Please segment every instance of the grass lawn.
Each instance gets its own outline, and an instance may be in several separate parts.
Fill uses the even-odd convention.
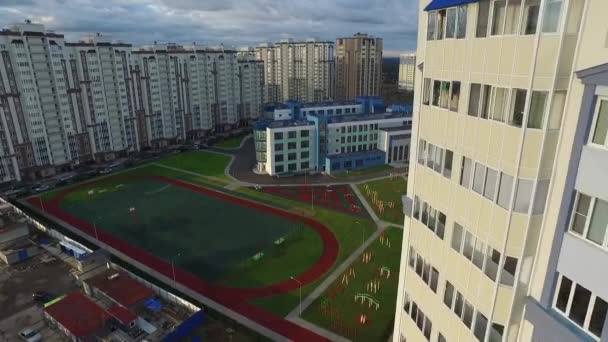
[[[360,246],[364,240],[372,234],[376,228],[372,220],[358,218],[350,215],[327,209],[318,207],[313,212],[307,204],[290,200],[265,193],[248,188],[240,188],[238,191],[250,198],[285,209],[297,212],[303,215],[312,216],[320,222],[325,224],[329,229],[333,231],[340,244],[340,249],[337,260],[333,268],[328,273],[329,274]],[[255,304],[279,315],[287,315],[292,309],[296,308],[299,302],[299,290],[277,296],[256,300]],[[302,297],[304,298],[317,287],[324,277],[302,288]]]
[[[372,252],[372,258],[370,262],[365,264],[360,256],[351,266],[355,273],[355,277],[349,277],[349,285],[343,285],[341,276],[303,313],[303,318],[326,329],[333,331],[354,341],[386,341],[392,332],[397,294],[399,265],[401,253],[402,230],[397,228],[388,228],[383,235],[390,241],[390,249],[386,244],[382,244],[378,238],[365,252]],[[355,296],[365,294],[380,306],[377,310],[373,304],[370,309],[368,300],[355,302]],[[374,279],[380,282],[380,289],[376,292],[367,288],[367,284]],[[380,267],[387,267],[391,272],[390,277],[380,276],[379,271]],[[368,322],[365,326],[360,325],[359,320],[361,314],[366,314]],[[334,319],[330,318],[327,310],[324,314],[323,308],[332,308],[334,312]],[[339,327],[350,327],[350,332],[345,331]],[[335,319],[335,312],[339,312],[339,319]],[[354,332],[357,327],[357,333],[356,338]]]
[[[167,166],[181,169],[201,174],[207,176],[222,180],[231,180],[223,173],[230,162],[231,158],[230,156],[221,154],[203,151],[190,151],[173,155],[158,162],[160,164]]]
[[[235,136],[227,138],[214,145],[216,147],[230,149],[237,149],[239,148],[242,141],[245,137],[247,135],[237,135],[239,136]]]
[[[352,177],[371,174],[393,169],[393,167],[389,165],[384,164],[382,165],[376,166],[364,169],[351,171],[347,171],[335,174],[331,175],[337,178],[343,178]]]
[[[404,216],[402,208],[402,202],[401,197],[406,194],[407,181],[404,177],[397,176],[392,179],[388,178],[372,181],[362,184],[358,184],[357,186],[359,190],[363,195],[368,203],[373,209],[377,216],[382,220],[400,225],[402,225],[404,221]],[[385,203],[384,212],[380,213],[378,206],[373,204],[372,196],[374,191],[377,192],[377,199],[386,202],[394,202],[394,208],[389,208]],[[365,185],[367,185],[371,193],[367,192]]]

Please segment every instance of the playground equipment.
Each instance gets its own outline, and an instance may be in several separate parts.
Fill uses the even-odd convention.
[[[389,279],[390,277],[391,272],[389,268],[385,266],[382,266],[379,270],[380,276],[383,276],[386,272],[386,279]]]
[[[366,303],[364,302],[367,301],[370,308],[371,308],[373,304],[376,310],[378,310],[380,306],[380,303],[371,297],[371,295],[366,293],[359,293],[354,296],[355,302],[356,303],[360,301],[362,305]]]
[[[368,264],[372,259],[372,252],[364,252],[362,256],[362,261],[364,264]]]
[[[367,291],[371,292],[376,293],[379,291],[380,287],[380,281],[376,279],[372,280],[369,281],[366,287]]]

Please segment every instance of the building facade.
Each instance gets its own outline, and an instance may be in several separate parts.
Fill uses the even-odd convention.
[[[336,72],[336,100],[341,101],[349,101],[354,99],[358,96],[376,96],[380,95],[381,80],[382,76],[383,52],[383,42],[382,38],[371,37],[366,34],[358,33],[352,37],[346,38],[338,38],[336,41],[336,54],[335,58]]]
[[[410,91],[414,90],[415,81],[416,65],[416,53],[408,53],[406,54],[401,54],[400,57],[399,72],[398,87],[403,90]]]
[[[596,32],[607,32],[601,13],[606,13],[608,4],[602,0],[480,1],[420,0],[417,62],[422,68],[416,70],[412,159],[404,205],[406,215],[394,335],[394,340],[421,341],[597,341],[607,339],[605,276],[599,270],[605,266],[606,219],[601,209],[607,197],[598,174],[605,174],[604,155],[607,127],[604,103],[608,50],[603,37],[599,40]]]
[[[287,40],[274,44],[266,44],[256,47],[257,59],[262,60],[264,64],[264,77],[265,103],[282,103],[292,100],[302,102],[317,102],[334,100],[335,94],[335,77],[334,46],[333,42],[323,42],[312,39],[302,42],[295,42],[291,40]]]
[[[264,102],[264,66],[263,62],[250,55],[246,55],[238,58],[239,95],[240,100],[239,111],[239,125],[249,125],[250,122],[259,118],[263,112]]]

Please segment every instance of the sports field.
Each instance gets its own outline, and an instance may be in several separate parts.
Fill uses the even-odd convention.
[[[394,176],[357,185],[358,189],[363,195],[378,217],[383,220],[389,222],[399,225],[403,225],[404,217],[402,206],[402,196],[406,194],[407,181],[404,177],[398,176]]]

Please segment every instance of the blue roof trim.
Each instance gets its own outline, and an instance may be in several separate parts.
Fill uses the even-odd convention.
[[[481,0],[432,0],[431,3],[424,8],[424,11],[428,11],[441,9],[451,7],[457,6],[470,3],[478,2]]]

